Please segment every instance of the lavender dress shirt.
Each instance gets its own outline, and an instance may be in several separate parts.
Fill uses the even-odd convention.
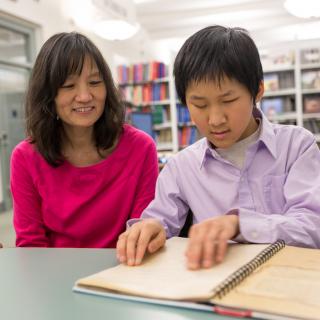
[[[313,135],[302,127],[287,125],[272,124],[259,112],[261,119],[261,131],[258,140],[248,147],[243,168],[239,169],[219,155],[215,150],[211,148],[205,137],[172,157],[161,173],[157,182],[155,198],[144,211],[141,218],[155,218],[161,221],[167,231],[167,238],[178,235],[185,221],[189,207],[194,214],[192,223],[198,223],[207,219],[225,214],[233,209],[239,209],[240,233],[240,239],[254,243],[271,243],[278,239],[282,239],[290,245],[320,248],[320,152]],[[130,224],[135,223],[134,218]]]

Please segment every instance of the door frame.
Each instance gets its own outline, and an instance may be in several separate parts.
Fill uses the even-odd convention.
[[[14,62],[7,60],[3,58],[0,58],[0,66],[7,67],[12,67],[29,71],[30,72],[36,56],[36,33],[38,28],[36,25],[32,25],[26,22],[13,17],[9,17],[4,15],[5,14],[0,14],[0,27],[22,34],[26,37],[26,52],[27,62],[23,63]],[[1,173],[2,197],[3,201],[0,204],[0,213],[4,211],[10,210],[12,207],[12,203],[10,193],[8,189],[9,188],[10,170],[9,166],[10,158],[10,154],[3,154],[0,162],[1,168],[0,167]]]

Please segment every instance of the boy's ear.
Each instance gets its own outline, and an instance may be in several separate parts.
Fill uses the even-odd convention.
[[[256,97],[255,102],[258,103],[261,99],[264,93],[264,83],[262,80],[259,85],[259,88],[258,93]]]

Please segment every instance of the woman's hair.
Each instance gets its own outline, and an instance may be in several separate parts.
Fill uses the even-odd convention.
[[[174,65],[174,74],[177,93],[182,103],[186,104],[186,91],[189,85],[195,82],[211,80],[220,84],[221,80],[226,76],[230,79],[234,79],[246,87],[250,93],[254,102],[259,90],[259,86],[263,79],[263,72],[259,54],[256,46],[246,30],[241,28],[228,28],[217,25],[213,25],[205,28],[197,32],[187,39],[178,53]]]
[[[121,101],[119,92],[115,85],[109,68],[100,51],[88,38],[81,34],[75,32],[55,34],[46,41],[42,47],[36,59],[29,82],[26,98],[25,108],[26,114],[26,131],[31,143],[34,143],[37,149],[50,165],[55,166],[59,166],[63,160],[62,150],[63,128],[61,121],[57,120],[55,101],[59,88],[63,85],[68,76],[74,74],[81,74],[85,58],[88,57],[95,63],[105,84],[107,94],[103,113],[94,125],[93,133],[98,152],[111,147],[122,130],[124,119],[124,107]]]

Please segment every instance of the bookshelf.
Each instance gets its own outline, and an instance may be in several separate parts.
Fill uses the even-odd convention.
[[[271,54],[261,54],[264,76],[265,94],[258,107],[266,114],[270,121],[277,123],[298,125],[303,126],[314,134],[320,145],[320,44],[318,49],[314,44],[308,45],[304,43],[304,47],[296,47],[281,49],[270,49]],[[165,158],[191,144],[201,138],[195,126],[191,121],[187,107],[182,105],[177,99],[172,72],[172,65],[166,65],[162,62],[152,61],[154,62],[124,66],[118,66],[118,82],[125,99],[137,106],[140,112],[151,112],[153,116],[153,130],[159,156]]]
[[[159,153],[172,152],[177,152],[179,148],[178,143],[177,113],[176,106],[175,90],[172,76],[168,76],[172,73],[171,67],[161,62],[155,61],[148,63],[142,63],[130,65],[122,65],[117,67],[118,83],[124,99],[132,103],[135,108],[139,112],[151,113],[153,121],[153,136],[156,142]]]
[[[320,143],[320,45],[318,48],[316,47],[300,50],[301,87],[301,91],[303,110],[303,126],[309,130],[314,133],[318,143]]]
[[[265,55],[261,55],[261,61],[263,66],[264,76],[264,86],[265,92],[259,106],[264,113],[272,122],[288,124],[302,125],[302,119],[299,120],[299,110],[301,109],[298,86],[299,80],[297,75],[296,52],[293,50],[285,50],[284,52],[271,50],[272,54]]]
[[[293,49],[282,50],[282,53],[277,52],[270,56],[261,57],[264,70],[265,90],[265,94],[260,104],[261,109],[267,116],[273,122],[303,126],[314,134],[318,143],[320,143],[320,45],[318,48],[314,43],[310,44],[304,43],[302,47],[297,47]]]

